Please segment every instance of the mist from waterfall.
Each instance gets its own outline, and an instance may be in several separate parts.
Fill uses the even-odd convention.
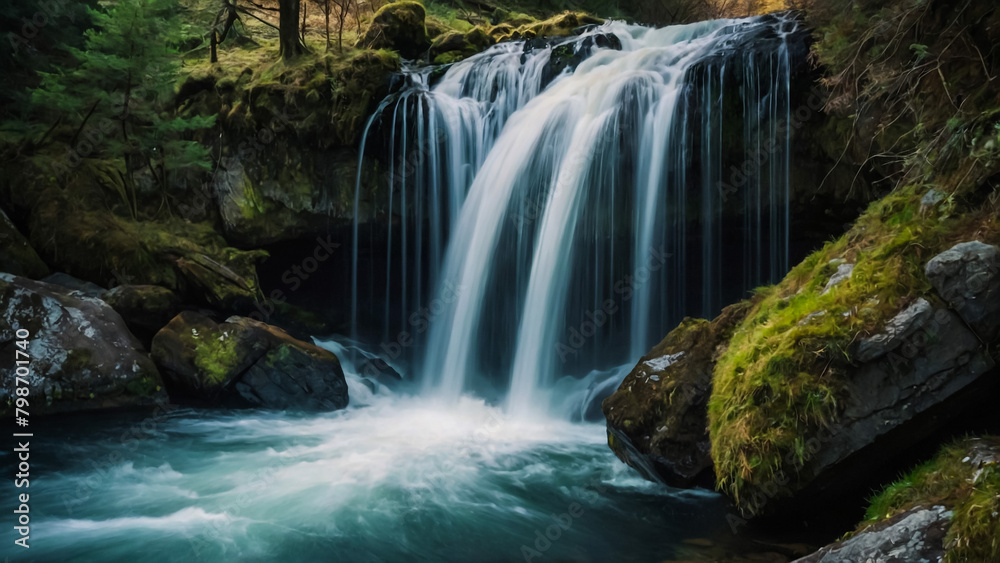
[[[560,398],[551,396],[559,377],[635,362],[685,315],[712,317],[723,304],[722,286],[739,284],[743,291],[779,279],[789,266],[789,177],[792,61],[787,38],[799,28],[791,17],[767,16],[656,29],[613,22],[561,40],[504,43],[446,69],[407,68],[404,88],[384,101],[366,128],[361,155],[382,151],[386,167],[384,200],[363,202],[360,174],[356,196],[352,325],[357,336],[360,318],[371,319],[386,350],[399,350],[395,329],[412,338],[413,362],[426,390],[453,401],[469,390],[506,397],[508,412],[517,415],[544,412]],[[373,238],[370,218],[381,214],[386,262],[378,266],[385,285],[360,287],[360,241]],[[748,156],[765,154],[765,163],[745,166]],[[731,138],[742,139],[741,151],[725,145]],[[764,37],[765,50],[746,46]]]

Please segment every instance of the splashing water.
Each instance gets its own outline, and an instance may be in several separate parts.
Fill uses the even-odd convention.
[[[366,137],[379,125],[389,131],[387,148],[391,163],[403,160],[414,145],[426,154],[405,173],[390,180],[389,211],[400,214],[402,225],[388,224],[382,327],[383,341],[390,340],[391,327],[408,329],[430,286],[439,300],[427,336],[417,347],[425,388],[453,401],[469,390],[506,389],[508,411],[523,416],[547,411],[552,405],[550,387],[562,375],[634,361],[686,314],[712,317],[723,303],[723,277],[742,291],[779,278],[789,263],[789,139],[781,124],[790,122],[792,58],[788,40],[799,30],[792,18],[770,16],[654,29],[613,22],[552,44],[506,43],[454,66],[434,85],[427,70],[407,72],[410,85],[372,117]],[[767,146],[766,163],[748,167],[730,160],[760,153]],[[724,210],[736,208],[742,229],[727,228]],[[431,242],[407,239],[407,220],[418,238],[429,231]],[[735,187],[727,184],[731,164],[742,174]],[[354,326],[359,299],[356,245]],[[726,257],[731,246],[741,249],[738,262]],[[726,138],[743,139],[738,152]],[[394,289],[393,266],[403,270]]]

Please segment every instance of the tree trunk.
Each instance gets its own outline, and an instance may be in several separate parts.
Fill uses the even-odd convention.
[[[343,3],[340,10],[339,17],[338,42],[338,50],[343,53],[343,32],[348,9],[350,0],[341,0]]]
[[[306,27],[307,13],[308,3],[306,2],[301,4],[302,17],[301,24],[301,40],[303,44],[305,44],[306,38]]]
[[[326,43],[326,52],[330,51],[331,44],[330,35],[330,12],[331,8],[330,4],[330,0],[325,0],[324,3],[325,25]]]
[[[279,0],[279,33],[280,49],[279,54],[285,59],[293,58],[305,52],[305,48],[299,37],[299,24],[300,6],[301,0]]]

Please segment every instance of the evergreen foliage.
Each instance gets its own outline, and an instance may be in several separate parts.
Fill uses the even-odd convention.
[[[126,180],[133,187],[135,173],[146,168],[158,184],[166,186],[166,172],[189,168],[210,169],[209,151],[204,145],[184,138],[187,133],[213,125],[215,116],[176,117],[167,106],[173,95],[180,62],[176,46],[186,39],[186,31],[176,13],[174,3],[164,0],[122,0],[102,10],[89,10],[94,27],[86,32],[83,48],[66,47],[74,62],[47,72],[40,72],[41,84],[31,92],[30,101],[36,113],[49,123],[56,122],[72,127],[68,165],[88,157],[121,158],[125,164]]]

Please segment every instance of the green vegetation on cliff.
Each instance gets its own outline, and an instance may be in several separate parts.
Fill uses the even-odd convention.
[[[871,524],[888,519],[913,507],[940,505],[946,506],[953,513],[945,545],[947,551],[946,560],[950,563],[1000,561],[1000,519],[997,515],[1000,510],[1000,467],[995,453],[1000,450],[1000,438],[984,437],[961,440],[945,447],[932,459],[913,469],[872,498],[860,530]]]
[[[842,123],[843,163],[891,180],[896,189],[867,209],[847,233],[810,256],[775,286],[759,290],[763,297],[735,332],[729,347],[717,363],[709,407],[711,441],[718,486],[749,512],[759,511],[762,494],[781,476],[795,477],[808,458],[807,443],[840,417],[849,369],[859,340],[883,330],[886,322],[919,297],[936,300],[922,271],[928,259],[957,243],[975,239],[994,244],[1000,241],[1000,196],[993,178],[1000,169],[1000,99],[994,78],[1000,69],[990,47],[1000,36],[1000,17],[992,7],[968,4],[957,8],[919,0],[903,0],[883,7],[861,2],[850,3],[822,25],[815,55],[827,67],[831,97],[827,109]],[[852,275],[828,288],[828,282],[842,264],[853,264]]]

